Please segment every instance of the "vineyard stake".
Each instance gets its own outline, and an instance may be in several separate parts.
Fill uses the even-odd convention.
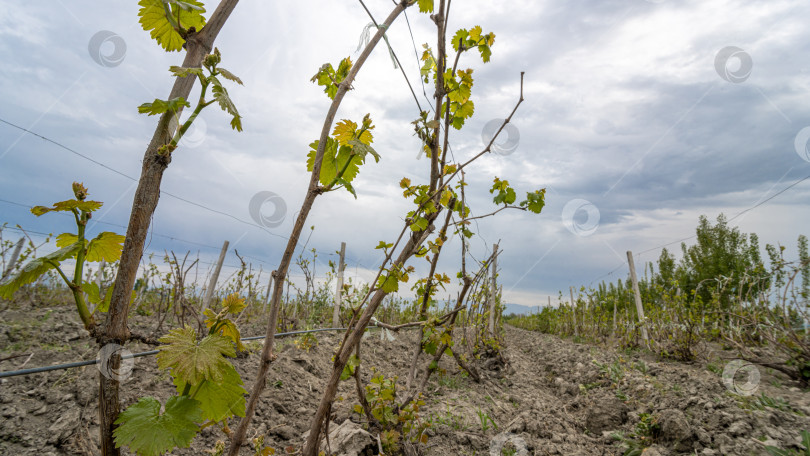
[[[570,286],[569,289],[571,300],[572,317],[573,321],[574,336],[578,338],[578,333],[576,315],[576,303],[574,299],[573,292],[573,286]]]
[[[648,335],[645,323],[645,317],[642,303],[634,263],[632,251],[627,251],[627,255],[635,299],[635,302],[638,315],[638,320],[641,326],[642,336],[645,344],[649,345]]]
[[[491,281],[489,297],[489,310],[488,329],[490,334],[494,337],[495,335],[495,311],[496,305],[495,301],[496,287],[497,256],[498,248],[498,244],[494,244],[493,249],[493,254],[491,276]]]
[[[341,246],[339,256],[339,260],[337,282],[335,296],[335,302],[333,314],[332,325],[333,327],[337,327],[339,322],[339,315],[342,302],[342,295],[344,276],[345,262],[344,264],[346,242],[341,242]]]
[[[229,241],[225,240],[218,261],[216,265],[209,283],[208,289],[206,290],[206,294],[202,304],[202,310],[210,307],[211,300],[213,299],[214,293],[218,279],[229,245]]]
[[[2,276],[4,277],[12,272],[15,266],[17,260],[21,251],[25,238],[22,236],[16,244],[11,256],[10,261],[7,267]]]

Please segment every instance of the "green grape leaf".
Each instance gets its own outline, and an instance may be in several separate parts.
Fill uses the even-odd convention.
[[[419,11],[423,13],[432,13],[434,9],[434,1],[432,0],[418,0]]]
[[[89,242],[85,259],[90,262],[95,262],[103,260],[109,263],[117,261],[121,256],[125,236],[110,232],[103,232]]]
[[[78,236],[74,234],[70,233],[63,233],[58,235],[56,239],[56,243],[57,247],[61,248],[69,246],[78,242]]]
[[[334,129],[332,135],[338,142],[341,145],[345,145],[349,143],[349,141],[353,139],[357,130],[357,124],[352,121],[347,119],[343,119],[336,124]]]
[[[352,148],[348,146],[342,146],[338,147],[338,142],[330,137],[327,141],[325,149],[321,168],[320,179],[321,184],[328,185],[337,177],[337,173],[343,169],[348,160],[352,159]],[[359,172],[360,160],[352,160],[341,177],[347,182],[351,182]],[[316,141],[310,144],[311,149],[308,155],[307,166],[308,171],[312,171],[319,141]]]
[[[544,200],[546,189],[542,189],[534,192],[527,192],[527,200],[520,203],[520,207],[526,207],[530,212],[540,214],[545,205],[545,200]]]
[[[479,45],[478,48],[482,58],[483,63],[487,63],[490,61],[492,53],[490,46],[486,45]]]
[[[357,195],[355,190],[351,184],[349,182],[342,178],[338,178],[336,182],[339,185],[343,185],[346,189],[348,191],[357,199]]]
[[[210,330],[215,325],[219,324],[217,333],[229,339],[235,343],[238,351],[244,351],[245,347],[241,340],[241,335],[239,330],[235,323],[229,319],[218,320],[216,315],[210,309],[206,309],[203,313],[207,318],[205,321],[206,327]]]
[[[455,51],[458,52],[462,42],[466,42],[466,39],[468,35],[468,31],[465,29],[459,29],[454,36],[451,41],[452,46]]]
[[[516,198],[516,194],[513,188],[510,187],[505,190],[501,190],[493,199],[494,204],[500,204],[502,203],[507,205],[515,202]]]
[[[137,3],[141,8],[139,12],[139,22],[144,30],[150,32],[150,36],[154,39],[167,51],[181,51],[185,40],[178,31],[179,27],[186,30],[193,28],[197,31],[201,30],[206,23],[203,14],[205,10],[201,2],[193,0],[141,0]],[[167,7],[171,13],[171,17],[167,17]]]
[[[217,70],[219,74],[220,74],[227,79],[234,82],[238,83],[239,85],[243,85],[243,83],[240,78],[236,76],[232,73],[224,68],[218,67]]]
[[[97,305],[98,303],[102,301],[102,297],[100,295],[100,290],[97,284],[93,282],[83,282],[81,285],[81,289],[86,293],[88,300],[92,303]]]
[[[424,343],[424,352],[430,355],[435,355],[438,349],[438,344],[436,340],[432,338],[431,338]]]
[[[81,201],[72,199],[70,200],[63,201],[55,203],[51,208],[43,206],[35,206],[30,210],[34,215],[39,216],[49,212],[66,212],[74,210],[74,209],[85,212],[92,212],[102,207],[103,203],[96,201]]]
[[[245,298],[240,297],[238,293],[232,293],[225,298],[222,303],[222,307],[232,314],[236,314],[242,311],[246,307]]]
[[[241,117],[234,103],[230,98],[226,89],[216,78],[212,78],[211,81],[213,86],[212,91],[214,98],[219,104],[222,110],[226,112],[232,116],[231,127],[240,132],[242,131]]]
[[[79,251],[84,246],[80,243],[77,243],[64,247],[50,254],[29,261],[17,274],[8,276],[7,278],[0,282],[0,297],[6,299],[10,299],[15,291],[24,285],[36,281],[41,275],[58,266],[60,262],[69,258],[75,257]]]
[[[206,380],[200,383],[198,387],[190,389],[194,400],[198,401],[205,421],[220,422],[233,416],[245,417],[245,396],[247,392],[243,387],[243,382],[240,376],[233,366],[229,364],[229,368],[224,370],[223,381],[219,383]],[[182,395],[186,383],[175,377],[173,381],[177,389],[178,394]]]
[[[340,381],[344,381],[352,377],[354,374],[356,368],[360,363],[360,361],[355,354],[351,355],[343,369],[340,377]]]
[[[477,26],[472,27],[469,32],[469,39],[476,42],[480,40],[482,31],[482,27],[479,25],[475,25]]]
[[[88,300],[96,306],[94,311],[101,312],[108,312],[112,294],[112,288],[108,289],[106,293],[102,296],[101,291],[96,283],[88,282],[83,282],[81,286],[82,290],[87,294]],[[136,297],[136,293],[133,289],[131,296],[130,303],[134,301]]]
[[[197,67],[192,68],[188,68],[176,66],[171,66],[169,69],[175,76],[180,77],[186,77],[190,75],[195,75],[202,79],[206,77],[205,76],[202,69]]]
[[[390,293],[398,291],[399,281],[395,275],[390,273],[386,276],[381,276],[378,281],[378,287],[382,289],[385,293]]]
[[[348,75],[353,65],[350,57],[345,57],[347,58],[342,59],[335,74],[336,80],[339,85]]]
[[[370,146],[361,142],[361,141],[355,139],[349,140],[349,145],[352,146],[352,153],[361,157],[362,160],[364,161],[367,154],[371,154],[375,158],[375,162],[379,162],[381,156]]]
[[[185,396],[172,396],[166,403],[164,413],[160,414],[161,405],[159,401],[150,397],[144,397],[121,413],[115,423],[119,425],[113,432],[116,447],[127,446],[134,452],[141,456],[159,456],[177,447],[188,447],[200,429],[197,423],[202,421],[202,414],[198,402]]]
[[[428,221],[427,219],[422,217],[417,217],[410,226],[410,229],[415,232],[421,231],[425,230],[428,226]]]
[[[217,334],[207,336],[197,343],[196,338],[196,331],[190,327],[172,330],[172,332],[158,340],[164,344],[159,347],[160,352],[157,356],[158,366],[162,369],[171,368],[173,376],[193,385],[197,385],[203,380],[210,380],[218,383],[222,381],[226,369],[231,366],[223,356],[235,357],[235,351],[231,339]]]
[[[331,138],[327,138],[327,143],[324,149],[324,153],[321,166],[320,178],[319,179],[321,184],[328,185],[337,176],[336,159],[338,148],[338,142]],[[308,153],[307,166],[307,170],[312,172],[314,168],[314,164],[319,144],[319,140],[317,140],[310,144],[311,151]]]
[[[183,97],[178,97],[168,101],[157,99],[150,103],[145,103],[139,106],[138,109],[139,113],[146,113],[148,116],[162,114],[166,112],[177,113],[183,106],[190,107],[190,103],[186,101]]]
[[[460,103],[458,107],[454,113],[456,117],[468,118],[472,116],[474,112],[474,101],[467,99],[464,103]]]

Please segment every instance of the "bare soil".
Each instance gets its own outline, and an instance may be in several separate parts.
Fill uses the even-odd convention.
[[[500,454],[498,444],[509,440],[520,455],[622,455],[627,446],[613,436],[618,432],[629,436],[648,413],[653,415],[657,424],[653,446],[644,455],[762,455],[765,444],[799,449],[799,430],[810,429],[810,395],[778,374],[760,368],[761,379],[754,396],[731,395],[719,374],[735,353],[715,347],[709,351],[709,359],[689,364],[659,360],[645,351],[630,352],[577,343],[552,336],[507,327],[503,350],[509,364],[478,362],[484,381],[478,385],[460,371],[451,357],[441,360],[445,374],[430,380],[420,417],[430,422],[428,444],[418,447],[424,455],[477,455]],[[97,367],[90,366],[0,379],[0,454],[29,455],[97,454]],[[297,348],[292,338],[278,340],[280,354],[271,371],[248,436],[266,435],[265,443],[284,455],[286,446],[300,447],[322,392],[340,334],[317,333],[318,344],[308,351]],[[71,307],[0,311],[0,372],[96,358],[97,347],[86,335]],[[401,332],[394,341],[383,340],[374,331],[363,347],[363,377],[368,380],[371,366],[388,376],[406,377],[415,332]],[[175,391],[168,374],[157,369],[155,357],[137,358],[130,376],[121,387],[124,407],[147,395],[164,401]],[[338,424],[348,419],[362,422],[351,410],[356,401],[353,381],[342,383],[332,420]],[[220,428],[210,427],[203,430],[190,448],[177,450],[175,454],[200,455],[225,438]],[[248,356],[234,362],[249,390],[258,361],[259,343],[251,343]],[[132,327],[153,328],[153,318],[135,317]],[[264,333],[259,321],[244,328],[243,336]],[[134,344],[128,348],[133,352],[151,350],[149,346]],[[252,446],[245,446],[241,454],[253,455]],[[423,369],[428,363],[427,357],[420,362]]]

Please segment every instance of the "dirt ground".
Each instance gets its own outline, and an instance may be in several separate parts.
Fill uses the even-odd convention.
[[[644,455],[762,455],[765,445],[799,449],[799,431],[810,428],[810,395],[777,374],[761,368],[756,392],[748,397],[731,394],[720,375],[735,353],[714,349],[710,359],[690,364],[661,361],[648,353],[619,351],[507,327],[505,342],[507,366],[489,370],[482,364],[483,383],[477,384],[459,371],[452,358],[445,357],[440,365],[447,373],[430,380],[421,417],[430,423],[427,444],[418,447],[424,455],[499,455],[501,446],[521,455],[622,455],[628,445],[615,436],[621,432],[626,440],[640,440],[639,423],[654,423],[653,446]],[[0,454],[29,455],[97,454],[97,367],[90,366],[0,379]],[[300,447],[322,391],[339,334],[317,333],[318,345],[307,351],[297,348],[292,338],[279,339],[279,358],[271,368],[267,387],[260,401],[248,436],[266,435],[265,443],[284,455],[286,446]],[[47,309],[0,311],[0,372],[96,358],[97,347],[85,334],[72,307]],[[407,377],[408,359],[415,333],[400,332],[394,341],[382,340],[376,331],[363,347],[363,376],[368,380],[370,365],[389,376]],[[123,407],[146,395],[165,401],[174,390],[168,373],[158,371],[154,357],[136,358],[131,374],[122,387]],[[356,401],[353,382],[342,382],[333,422],[360,421],[351,410]],[[173,454],[201,455],[224,437],[221,430],[210,426],[187,448]],[[257,366],[259,342],[249,344],[251,355],[234,362],[249,390]],[[261,325],[256,321],[242,335],[261,334]],[[134,344],[129,348],[134,352],[150,350],[149,346]],[[146,317],[136,317],[132,326],[147,325]],[[241,454],[253,455],[253,447],[245,446]]]

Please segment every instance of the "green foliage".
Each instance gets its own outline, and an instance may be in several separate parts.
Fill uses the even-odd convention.
[[[612,435],[613,438],[624,443],[626,447],[623,456],[641,456],[646,448],[652,445],[660,433],[661,429],[657,416],[647,413],[642,413],[639,418],[639,422],[636,425],[634,430],[626,435],[618,433]]]
[[[471,118],[474,113],[474,102],[470,99],[472,86],[473,86],[472,69],[462,70],[457,70],[454,75],[451,68],[444,75],[444,80],[447,93],[447,101],[442,107],[441,113],[445,113],[449,107],[450,119],[450,123],[455,129],[460,130],[463,126],[466,119]]]
[[[365,399],[369,406],[372,416],[380,428],[379,433],[383,451],[387,454],[397,454],[400,450],[402,439],[407,439],[412,442],[427,443],[427,435],[424,431],[430,425],[421,419],[419,412],[421,407],[425,405],[424,401],[420,398],[402,406],[396,401],[397,389],[397,377],[387,378],[380,374],[372,377],[369,384],[365,386]],[[362,415],[363,407],[357,403],[354,407],[354,411]]]
[[[191,107],[190,103],[186,101],[183,97],[178,97],[167,101],[156,99],[150,103],[144,103],[138,107],[138,112],[143,114],[152,115],[157,115],[169,112],[175,114],[183,107]]]
[[[488,192],[495,195],[492,201],[497,205],[502,205],[508,207],[516,202],[516,193],[507,180],[502,180],[495,176],[492,186]],[[527,199],[519,203],[519,207],[523,208],[537,214],[540,214],[545,205],[545,197],[546,189],[541,189],[533,192],[527,192]]]
[[[399,288],[399,282],[409,282],[409,274],[416,270],[412,265],[405,268],[398,266],[400,265],[395,265],[388,269],[384,269],[377,282],[377,287],[388,293],[396,292]]]
[[[318,345],[318,341],[316,337],[311,333],[307,333],[301,335],[294,340],[294,344],[297,348],[308,352],[314,347]]]
[[[545,198],[546,188],[527,193],[527,199],[521,202],[520,206],[525,208],[534,213],[540,214],[545,205]]]
[[[172,66],[169,70],[177,77],[197,77],[201,85],[201,90],[198,102],[194,110],[185,123],[179,126],[169,143],[159,148],[159,153],[164,154],[173,152],[181,138],[190,127],[203,109],[213,103],[218,103],[221,109],[232,117],[230,124],[233,130],[242,131],[241,116],[219,77],[242,85],[242,81],[231,72],[218,66],[221,61],[221,53],[216,47],[213,52],[203,57],[202,68],[187,68]],[[192,105],[183,98],[179,97],[171,100],[164,100],[156,99],[150,103],[145,103],[138,107],[138,112],[154,115],[169,113],[175,116],[185,107]],[[213,98],[209,100],[205,100],[209,87]]]
[[[481,409],[477,409],[476,412],[482,432],[486,433],[489,428],[492,427],[497,431],[498,427],[494,420],[487,411]]]
[[[343,369],[340,379],[342,382],[350,378],[354,375],[355,369],[360,365],[360,361],[355,354],[351,355]]]
[[[503,204],[505,205],[509,205],[514,203],[516,199],[516,194],[514,189],[509,186],[509,182],[506,180],[502,180],[495,176],[493,187],[488,191],[492,194],[496,194],[492,201],[497,205]]]
[[[344,187],[357,198],[351,183],[357,175],[368,154],[372,155],[377,163],[381,157],[370,145],[373,141],[371,130],[375,128],[372,124],[369,113],[364,117],[360,126],[350,120],[345,119],[337,123],[332,134],[327,140],[321,165],[319,182],[326,187],[323,191],[330,191],[337,188]],[[307,165],[308,171],[313,172],[319,141],[317,140],[310,144],[311,149],[308,154]]]
[[[232,416],[245,416],[245,405],[244,394],[247,394],[240,376],[232,365],[228,364],[222,371],[221,381],[205,380],[190,388],[190,396],[197,401],[204,420],[212,422],[221,422]],[[187,384],[178,377],[173,378],[178,395],[182,396]]]
[[[109,232],[102,232],[88,242],[85,236],[86,226],[93,212],[101,208],[102,202],[87,200],[88,190],[80,183],[74,181],[72,188],[75,198],[55,203],[52,207],[36,206],[30,210],[34,215],[39,216],[52,212],[68,212],[72,214],[77,227],[77,233],[63,233],[57,236],[56,244],[60,249],[50,254],[31,260],[16,273],[0,282],[0,297],[10,299],[15,291],[24,285],[35,282],[38,278],[52,270],[56,271],[71,291],[79,314],[86,329],[90,329],[95,323],[92,315],[85,301],[85,292],[90,302],[96,305],[94,311],[107,312],[112,293],[102,296],[96,285],[83,283],[83,269],[86,262],[98,262],[102,260],[112,263],[120,258],[124,240],[124,236]],[[61,262],[75,257],[76,263],[72,280],[60,268]]]
[[[245,390],[238,372],[226,358],[235,356],[235,347],[243,350],[239,330],[229,316],[237,315],[245,309],[245,300],[234,293],[226,297],[221,303],[219,313],[204,309],[205,324],[210,332],[199,341],[196,331],[189,327],[173,330],[160,339],[161,345],[157,356],[158,368],[169,369],[178,395],[168,399],[165,415],[159,415],[160,405],[155,399],[145,398],[122,413],[116,423],[120,425],[114,436],[118,446],[126,445],[139,455],[161,454],[176,447],[187,447],[200,428],[199,423],[205,421],[211,423],[224,422],[232,416],[245,416]],[[170,413],[170,404],[174,407]]]
[[[419,11],[423,13],[432,13],[434,9],[434,1],[432,0],[417,0]]]
[[[164,344],[159,347],[160,351],[157,355],[158,365],[161,369],[171,368],[173,377],[178,378],[189,384],[196,385],[204,380],[208,380],[217,383],[223,382],[227,369],[232,367],[223,356],[236,356],[232,341],[228,338],[216,334],[208,335],[197,343],[195,330],[189,326],[171,331],[159,340]]]
[[[683,258],[681,266],[677,269],[678,282],[684,292],[695,297],[705,304],[711,302],[713,289],[718,290],[718,279],[727,278],[730,282],[720,289],[717,296],[721,308],[727,310],[732,296],[754,294],[763,287],[758,283],[746,280],[746,276],[763,275],[765,270],[759,254],[758,240],[756,236],[743,234],[736,228],[729,227],[725,217],[720,213],[716,225],[712,225],[705,216],[701,216],[696,232],[696,244],[688,247],[682,243]]]
[[[351,69],[353,64],[350,58],[346,57],[340,62],[337,70],[335,70],[331,64],[327,63],[321,66],[316,74],[311,78],[311,82],[315,82],[320,86],[324,86],[324,91],[330,99],[334,99],[338,91],[338,87],[347,77]]]
[[[228,314],[237,315],[246,307],[244,298],[239,297],[238,293],[232,293],[225,298],[222,302],[220,311],[216,315],[211,309],[204,309],[203,314],[206,318],[204,322],[210,334],[218,334],[231,340],[236,346],[238,351],[244,351],[245,347],[241,341],[241,334],[234,321],[228,318]]]
[[[184,47],[187,34],[196,31],[200,31],[205,24],[203,3],[195,0],[141,0],[137,3],[141,8],[138,14],[140,24],[144,30],[150,32],[150,36],[166,51],[180,51]]]
[[[82,247],[80,243],[75,243],[47,255],[32,260],[25,265],[19,273],[9,276],[0,283],[0,297],[6,299],[10,299],[15,291],[24,285],[31,283],[50,270],[59,267],[60,262],[70,258],[74,258]]]
[[[185,396],[169,398],[166,403],[164,413],[160,413],[161,405],[159,401],[150,397],[143,398],[123,411],[115,422],[118,426],[113,433],[117,447],[127,446],[141,456],[158,456],[177,447],[188,447],[198,430],[198,424],[202,419],[198,402]]]
[[[468,31],[467,29],[461,29],[457,31],[451,42],[454,50],[458,52],[460,50],[467,50],[475,48],[479,50],[483,62],[488,63],[492,53],[490,47],[494,44],[495,38],[495,33],[482,34],[482,30],[481,26],[475,26]]]

